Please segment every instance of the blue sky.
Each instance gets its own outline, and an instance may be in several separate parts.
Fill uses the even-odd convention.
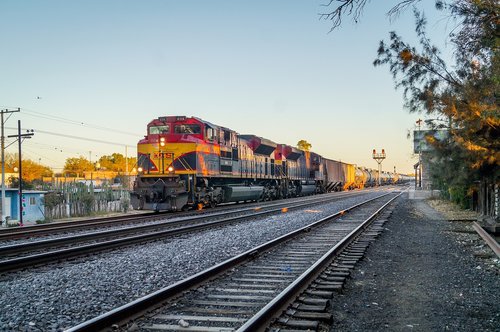
[[[384,15],[396,1],[370,1],[358,25],[347,19],[340,29],[330,32],[331,22],[318,19],[320,14],[330,9],[320,6],[328,1],[271,0],[263,1],[134,1],[50,0],[40,1],[4,0],[0,3],[0,73],[0,108],[22,108],[6,122],[7,135],[13,134],[19,118],[23,128],[35,129],[35,137],[23,143],[24,156],[60,171],[67,157],[90,156],[93,161],[103,155],[118,152],[135,155],[137,141],[144,135],[146,124],[157,116],[172,115],[196,116],[243,133],[250,133],[293,146],[301,139],[309,140],[313,150],[327,157],[373,168],[378,166],[371,156],[372,148],[387,150],[387,158],[383,164],[383,169],[411,172],[416,161],[412,153],[412,143],[406,137],[420,115],[404,111],[401,91],[396,91],[387,67],[373,67],[379,40],[388,38],[388,32],[394,30],[411,40],[413,36],[413,16],[409,10],[392,23]],[[433,23],[442,19],[433,9],[433,1],[425,1],[426,12],[437,43],[443,43],[443,27]],[[93,141],[72,138],[89,136]],[[6,151],[17,152],[15,144]]]

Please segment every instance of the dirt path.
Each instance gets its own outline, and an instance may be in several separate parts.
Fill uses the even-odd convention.
[[[368,250],[367,255],[349,281],[344,292],[333,300],[334,322],[330,331],[500,331],[500,276],[498,272],[498,260],[491,265],[492,259],[485,261],[474,255],[480,242],[470,242],[467,237],[477,237],[461,223],[450,223],[423,200],[404,200],[398,206],[385,226],[386,230]]]

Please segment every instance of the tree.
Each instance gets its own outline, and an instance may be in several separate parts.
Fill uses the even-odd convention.
[[[341,26],[342,18],[346,16],[352,16],[353,20],[357,23],[359,20],[366,4],[367,4],[368,0],[330,0],[326,7],[334,6],[333,10],[327,13],[320,14],[320,18],[332,21],[332,30],[333,30]],[[400,1],[387,12],[390,17],[396,16],[404,9],[421,1],[422,0],[404,0]],[[436,8],[440,8],[444,5],[442,0],[436,0]]]
[[[22,176],[24,181],[31,182],[40,179],[45,176],[45,177],[49,177],[53,174],[52,170],[48,167],[35,162],[31,160],[27,159],[28,160],[22,160]]]
[[[80,158],[67,158],[64,167],[64,172],[78,177],[81,174],[86,171],[92,171],[94,167],[92,163],[88,160],[82,156],[78,157]]]
[[[373,62],[375,66],[388,65],[398,88],[402,88],[406,107],[410,112],[420,112],[436,115],[441,115],[448,119],[449,139],[443,142],[435,141],[431,136],[427,140],[436,148],[433,156],[434,180],[451,193],[456,192],[460,197],[471,191],[474,181],[481,179],[497,183],[500,176],[499,166],[500,156],[499,150],[500,116],[497,97],[500,83],[499,54],[500,36],[498,22],[500,5],[494,0],[462,0],[446,4],[442,3],[442,8],[448,11],[452,17],[461,22],[450,36],[455,50],[455,64],[452,70],[441,57],[438,49],[432,45],[425,31],[426,21],[424,16],[415,10],[417,36],[419,37],[419,49],[404,42],[395,32],[390,32],[390,43],[381,42],[378,51],[378,58]]]
[[[494,184],[499,184],[500,140],[499,136],[500,116],[498,106],[499,76],[500,78],[499,59],[500,32],[499,27],[499,4],[497,0],[457,0],[451,1],[435,0],[436,8],[445,12],[456,24],[449,35],[454,51],[454,67],[450,67],[440,56],[438,48],[432,45],[425,32],[426,21],[423,15],[415,9],[420,0],[402,0],[388,11],[390,17],[396,16],[405,8],[413,6],[416,19],[416,31],[419,38],[419,49],[404,42],[395,32],[390,32],[390,43],[381,42],[374,66],[388,65],[393,77],[397,88],[402,88],[406,107],[410,112],[419,112],[441,116],[448,119],[447,128],[450,134],[449,138],[441,142],[429,136],[427,141],[436,148],[432,157],[432,178],[440,187],[457,196],[462,196],[474,187],[474,182],[479,179]],[[357,22],[368,0],[330,0],[327,6],[334,6],[330,13],[321,14],[321,18],[332,20],[332,31],[340,26],[344,17],[351,16]]]
[[[297,147],[300,149],[306,151],[310,151],[312,144],[309,143],[305,140],[300,140],[299,142],[298,140]]]
[[[136,162],[136,158],[130,158],[132,157],[125,158],[122,154],[118,153],[114,153],[109,156],[102,156],[99,160],[100,167],[111,171],[120,172],[124,172],[128,169],[130,172],[134,166]],[[128,167],[126,166],[128,161]]]
[[[40,164],[29,159],[23,159],[22,162],[22,171],[23,185],[34,181],[35,180],[40,180],[44,177],[48,177],[52,176],[53,172],[49,167]],[[6,172],[11,173],[15,173],[19,167],[19,161],[18,154],[7,153],[5,156],[5,168]],[[13,179],[11,185],[14,186],[18,186],[18,179]]]

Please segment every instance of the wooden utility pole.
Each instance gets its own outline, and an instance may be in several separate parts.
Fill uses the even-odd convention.
[[[5,146],[4,125],[6,120],[4,120],[4,114],[9,114],[9,118],[12,112],[20,112],[20,107],[19,109],[10,111],[7,109],[0,111],[1,123],[1,162],[2,166],[1,167],[2,173],[1,182],[2,180],[1,188],[2,192],[1,203],[1,222],[2,226],[7,226],[6,213],[5,198],[6,194],[5,189],[5,156],[4,152],[5,150]]]
[[[22,186],[22,154],[21,149],[22,139],[25,138],[31,138],[34,134],[32,129],[30,133],[29,129],[26,134],[21,134],[21,122],[22,121],[18,120],[18,134],[16,135],[11,135],[7,137],[17,137],[18,142],[19,158],[19,212],[19,216],[20,226],[23,226],[23,207]]]

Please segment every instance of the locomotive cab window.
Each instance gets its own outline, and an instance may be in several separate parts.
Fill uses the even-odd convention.
[[[168,134],[170,130],[170,129],[169,125],[163,125],[159,126],[151,126],[149,129],[149,134]]]
[[[201,129],[200,125],[194,124],[185,124],[181,125],[176,125],[174,128],[174,132],[178,134],[199,134],[201,133]]]
[[[231,132],[226,130],[220,130],[220,144],[221,144],[229,146],[231,143]]]
[[[215,131],[214,129],[208,126],[206,126],[206,139],[210,141],[212,141],[216,138]]]

